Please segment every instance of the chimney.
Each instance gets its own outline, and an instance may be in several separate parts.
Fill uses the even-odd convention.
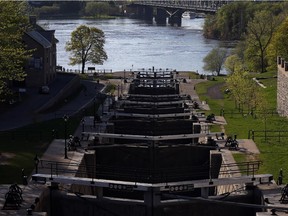
[[[34,28],[36,27],[36,23],[37,19],[35,15],[31,15],[30,17],[29,15],[29,22],[33,29]]]

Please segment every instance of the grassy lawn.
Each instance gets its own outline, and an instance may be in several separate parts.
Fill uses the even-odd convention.
[[[0,158],[1,162],[0,169],[1,176],[0,180],[0,184],[10,184],[15,183],[22,184],[22,169],[24,169],[24,173],[29,176],[34,168],[34,158],[36,154],[40,157],[46,150],[53,139],[56,138],[64,139],[64,127],[65,129],[64,120],[61,118],[51,120],[34,124],[13,130],[2,132],[0,132],[1,145],[0,146]],[[77,128],[83,116],[78,115],[78,116],[69,117],[67,125],[67,134],[73,134]],[[93,115],[94,111],[94,103],[86,109],[85,115]],[[98,110],[99,104],[96,103],[95,109]]]
[[[226,94],[223,99],[214,99],[209,97],[206,90],[211,86],[221,83],[225,84],[225,77],[217,77],[215,81],[208,81],[203,83],[199,83],[196,87],[196,90],[201,100],[206,100],[210,107],[212,113],[219,115],[221,107],[224,109],[224,115],[228,125],[225,125],[225,130],[227,135],[237,135],[237,138],[242,139],[247,139],[248,137],[249,130],[265,130],[265,119],[258,114],[255,118],[249,115],[243,115],[237,111],[234,100]],[[265,141],[265,137],[255,137],[255,142],[261,153],[260,155],[255,157],[263,162],[259,172],[262,173],[268,173],[273,174],[275,180],[278,178],[279,171],[282,167],[284,176],[284,182],[288,182],[288,175],[284,174],[288,172],[288,164],[286,160],[288,153],[288,138],[282,137],[281,136],[280,141],[278,137],[268,137]],[[255,74],[254,77],[258,77],[259,81],[267,88],[261,88],[268,102],[268,109],[272,109],[276,110],[276,99],[277,79],[274,77],[275,73],[265,73],[263,74]],[[275,115],[270,114],[266,119],[266,130],[283,130],[287,129],[288,121],[287,119],[274,114]],[[237,162],[247,161],[251,159],[248,155],[238,154],[234,154],[234,157]],[[225,91],[225,85],[222,90]],[[273,135],[277,136],[278,132]]]

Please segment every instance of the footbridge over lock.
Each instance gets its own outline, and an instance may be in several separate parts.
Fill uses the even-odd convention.
[[[131,2],[130,6],[136,8],[136,18],[143,19],[152,23],[155,16],[155,22],[159,25],[165,25],[168,17],[168,23],[172,26],[176,25],[181,27],[182,23],[182,16],[185,11],[188,11],[196,13],[214,14],[223,6],[227,4],[237,2],[237,0],[225,0],[227,1],[219,0],[195,0],[191,1],[181,0],[176,1],[170,0],[139,0]],[[249,0],[252,2],[256,1],[259,2],[273,2],[275,1],[263,0]]]

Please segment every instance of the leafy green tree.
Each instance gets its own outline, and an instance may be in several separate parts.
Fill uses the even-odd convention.
[[[70,58],[70,65],[82,64],[82,73],[84,73],[85,65],[86,63],[101,64],[108,58],[104,48],[105,41],[105,37],[103,31],[94,27],[89,27],[85,25],[81,25],[75,30],[71,34],[71,40],[66,43],[66,51],[72,52],[72,56]]]
[[[235,72],[236,71],[242,70],[243,64],[241,60],[238,56],[239,55],[234,54],[229,56],[228,56],[225,61],[224,64],[225,69],[231,74]]]
[[[260,2],[254,3],[256,2],[242,1],[235,1],[237,2],[230,3],[223,6],[219,9],[215,15],[210,15],[206,17],[203,29],[204,31],[204,35],[206,38],[210,38],[224,40],[238,40],[242,38],[243,34],[245,34],[247,30],[247,25],[250,20],[254,17],[255,12],[260,11],[268,11],[274,15],[278,15],[283,12],[288,10],[287,9],[288,4],[285,2],[280,2],[278,3],[274,1],[272,2]]]
[[[225,5],[222,9],[221,8],[217,14],[217,27],[221,33],[220,38],[220,39],[225,40],[229,39],[230,40],[240,39],[244,31],[247,24],[247,20],[248,14],[246,10],[246,9],[249,4],[246,2],[235,2],[237,3],[232,3]]]
[[[217,27],[217,17],[213,15],[210,15],[208,14],[205,19],[203,29],[203,34],[205,38],[215,39],[219,39],[221,34],[221,33]]]
[[[232,95],[239,110],[243,112],[244,107],[246,107],[249,112],[253,113],[257,108],[258,107],[259,108],[261,103],[262,103],[263,98],[259,96],[261,95],[259,88],[256,83],[250,78],[248,73],[240,70],[238,70],[228,76],[226,81],[228,88],[230,91]]]
[[[286,18],[281,24],[277,30],[273,35],[272,40],[268,47],[267,51],[268,55],[268,60],[269,66],[272,70],[272,67],[275,71],[276,65],[276,60],[277,56],[280,56],[285,59],[288,59],[288,18]]]
[[[25,14],[26,12],[27,6],[25,2],[10,1],[0,1],[0,99],[3,100],[12,93],[10,86],[11,81],[23,81],[26,75],[23,69],[24,63],[28,58],[30,53],[25,47],[22,42],[22,37],[24,32],[28,26],[28,18]]]
[[[271,41],[273,34],[277,28],[280,23],[280,20],[278,16],[274,16],[271,12],[267,11],[260,11],[256,12],[254,18],[248,23],[247,32],[246,43],[245,58],[250,70],[258,71],[259,69],[263,73],[268,64],[267,63],[267,48]]]
[[[203,60],[204,64],[203,68],[205,71],[209,71],[213,73],[214,73],[215,71],[216,75],[220,75],[220,73],[224,63],[227,56],[227,49],[226,49],[218,47],[212,49]]]
[[[87,2],[85,8],[85,14],[96,17],[96,16],[100,17],[102,15],[107,15],[109,12],[109,7],[110,7],[108,2]]]

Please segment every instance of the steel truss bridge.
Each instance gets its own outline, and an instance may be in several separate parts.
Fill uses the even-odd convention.
[[[190,1],[180,0],[176,1],[170,0],[161,0],[163,1],[157,0],[152,0],[140,1],[136,0],[138,1],[132,1],[133,4],[151,6],[156,7],[160,7],[178,9],[186,10],[191,11],[206,12],[210,12],[214,13],[221,7],[229,3],[237,2],[241,2],[241,0],[194,0]],[[257,2],[280,2],[284,0],[277,1],[265,0],[248,0],[246,1]]]
[[[195,13],[215,13],[224,5],[231,3],[237,2],[241,2],[241,0],[198,0],[190,1],[180,0],[176,1],[168,0],[154,0],[138,1],[136,0],[131,2],[130,6],[137,7],[137,18],[144,19],[148,21],[152,21],[154,15],[155,16],[155,20],[157,24],[162,24],[160,25],[166,24],[166,19],[168,16],[168,23],[171,25],[176,25],[181,26],[181,21],[182,15],[185,11],[189,11]],[[269,2],[271,3],[284,1],[282,0],[278,1],[264,0],[247,0],[253,2]],[[154,9],[156,9],[156,14]]]
[[[201,0],[193,1],[171,1],[169,0],[165,1],[148,0],[145,1],[136,1],[132,3],[134,4],[146,6],[159,7],[160,7],[168,9],[180,9],[185,11],[189,11],[204,12],[214,13],[222,6],[230,2],[235,2],[233,1],[219,1],[211,0],[205,1]]]

